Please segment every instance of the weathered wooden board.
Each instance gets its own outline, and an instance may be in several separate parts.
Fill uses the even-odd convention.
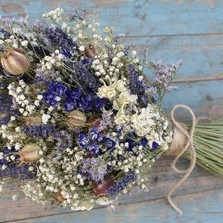
[[[96,11],[100,14],[102,26],[114,26],[118,32],[126,33],[130,36],[170,35],[209,34],[223,33],[222,23],[223,9],[221,0],[197,0],[193,1],[179,0],[131,0],[74,0],[65,0],[61,1],[49,0],[37,0],[33,1],[29,0],[1,0],[1,7],[2,15],[23,15],[30,13],[33,18],[39,18],[40,15],[48,10],[59,6],[69,10],[73,7],[80,7]]]
[[[167,114],[176,103],[183,103],[191,106],[197,115],[207,115],[213,118],[223,116],[223,0],[217,0],[127,0],[65,0],[61,1],[49,0],[0,0],[0,16],[23,16],[29,13],[31,18],[39,18],[45,12],[59,6],[69,11],[74,7],[81,7],[100,13],[101,26],[113,26],[117,33],[123,33],[127,34],[126,43],[136,45],[136,49],[143,53],[146,48],[148,61],[161,59],[165,62],[173,63],[182,58],[183,64],[176,79],[175,84],[179,87],[178,91],[166,96],[164,106]],[[58,222],[62,223],[69,222],[107,222],[127,223],[158,222],[193,222],[223,222],[223,180],[197,167],[187,181],[176,192],[175,202],[185,211],[184,215],[180,216],[167,205],[166,196],[172,185],[179,179],[180,175],[175,174],[170,168],[172,159],[165,157],[159,160],[154,166],[151,179],[153,189],[148,192],[136,193],[121,198],[120,204],[115,211],[105,208],[98,208],[89,212],[71,212],[63,209],[53,208],[49,205],[43,207],[28,200],[20,199],[14,203],[11,198],[12,191],[8,187],[4,194],[0,196],[0,222],[39,223]],[[181,166],[185,167],[186,163],[182,161]],[[152,75],[147,71],[149,76]]]
[[[189,194],[185,196],[177,196],[175,200],[180,203],[184,211],[184,215],[177,215],[172,209],[166,208],[166,203],[163,199],[152,201],[147,201],[141,202],[136,205],[134,204],[130,204],[120,205],[116,210],[106,209],[97,209],[93,210],[86,214],[82,213],[74,213],[57,215],[40,218],[36,219],[28,220],[16,221],[19,223],[62,223],[60,222],[67,223],[81,222],[90,223],[96,223],[101,222],[112,223],[116,222],[117,223],[149,223],[147,222],[172,223],[176,222],[181,223],[188,223],[186,222],[195,223],[207,223],[211,222],[216,223],[222,223],[223,215],[223,208],[222,204],[223,200],[223,190],[216,190],[212,191],[208,191],[204,193],[198,193],[193,195]]]
[[[113,213],[115,217],[114,222],[116,221],[121,223],[121,220],[124,216],[119,212],[120,208],[124,208],[123,211],[127,213],[131,209],[133,210],[129,214],[133,212],[138,212],[138,206],[145,202],[146,207],[148,207],[148,211],[153,217],[158,219],[160,216],[160,223],[162,218],[158,212],[156,216],[156,209],[165,210],[177,219],[178,214],[173,211],[170,206],[167,205],[166,197],[171,188],[179,179],[180,175],[174,173],[170,166],[173,159],[170,157],[163,157],[155,164],[151,176],[151,189],[147,192],[134,192],[129,196],[123,196],[118,203],[121,205],[117,207],[115,212],[112,212],[106,208],[97,208],[98,217],[91,218],[93,217],[91,211],[87,212],[71,212],[67,209],[53,208],[49,205],[44,207],[29,200],[25,200],[21,198],[13,202],[11,196],[13,193],[9,187],[0,198],[0,222],[9,222],[17,220],[21,220],[21,222],[38,222],[42,218],[42,222],[49,222],[52,216],[56,216],[52,218],[51,222],[57,221],[54,219],[61,219],[65,218],[67,220],[57,222],[68,222],[72,215],[72,222],[79,222],[78,219],[89,219],[83,222],[100,222],[100,216],[101,215],[105,218],[110,218],[109,213]],[[204,196],[201,200],[205,202],[205,193],[209,191],[222,199],[223,184],[223,180],[219,177],[214,176],[202,169],[198,167],[196,167],[189,179],[176,191],[176,198],[174,198],[179,206],[186,212],[190,211],[186,206],[192,206],[194,196],[203,197],[195,194],[200,193]],[[185,168],[188,164],[187,160],[182,160],[181,164],[181,168]],[[210,211],[215,212],[215,207],[210,206]],[[211,202],[208,194],[206,203]],[[138,214],[144,216],[143,211],[147,212],[145,209]],[[153,205],[158,206],[153,210]],[[64,213],[66,213],[60,217],[58,215]],[[163,207],[156,208],[160,205]],[[44,218],[45,216],[51,216],[46,218]],[[26,219],[34,219],[32,220],[25,220]],[[102,222],[110,222],[108,221],[101,221]],[[223,200],[219,200],[220,203]],[[131,222],[137,222],[136,220]],[[39,220],[34,220],[36,218]]]
[[[146,51],[146,57],[148,61],[161,59],[165,62],[169,63],[173,63],[182,58],[183,64],[176,78],[177,84],[179,91],[166,97],[164,103],[164,107],[167,112],[177,103],[184,103],[192,107],[195,111],[197,115],[210,115],[215,118],[223,115],[221,101],[223,94],[220,81],[223,77],[222,67],[223,61],[223,28],[222,24],[223,20],[223,2],[215,0],[211,1],[173,1],[175,0],[145,1],[141,0],[135,1],[128,0],[120,1],[112,0],[114,1],[69,1],[69,0],[58,2],[51,0],[45,1],[41,0],[32,2],[27,0],[14,1],[1,1],[0,7],[2,16],[18,16],[27,14],[31,14],[31,18],[39,18],[41,14],[55,7],[60,6],[70,11],[71,7],[81,7],[96,11],[100,14],[101,22],[102,27],[108,25],[115,27],[117,33],[127,33],[126,43],[135,45],[135,48],[142,54]],[[150,72],[146,71],[149,76]],[[186,92],[188,95],[184,97]]]

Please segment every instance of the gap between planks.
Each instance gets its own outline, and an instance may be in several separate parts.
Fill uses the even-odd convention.
[[[131,195],[133,196],[128,196],[120,198],[120,202],[119,207],[124,207],[127,205],[136,205],[141,203],[146,202],[150,203],[160,201],[158,200],[163,200],[163,205],[166,205],[166,209],[168,206],[166,200],[166,196],[171,185],[172,185],[178,180],[175,175],[173,171],[169,170],[167,173],[167,168],[163,169],[164,166],[169,166],[168,163],[171,162],[171,158],[165,157],[160,160],[160,166],[157,162],[157,167],[155,167],[152,177],[157,176],[159,177],[159,183],[154,184],[154,188],[148,192],[140,193]],[[214,176],[200,168],[196,168],[192,175],[182,186],[176,193],[174,199],[180,196],[195,195],[202,192],[205,193],[205,192],[223,189],[221,186],[222,179]],[[39,216],[35,216],[30,215],[28,216],[24,216],[20,215],[16,217],[15,215],[10,217],[14,217],[14,219],[5,218],[2,222],[23,222],[20,220],[31,219],[35,219],[42,218],[49,216],[68,214],[77,213],[79,212],[73,212],[69,210],[63,209],[59,210],[53,209],[46,210],[45,214],[43,209],[42,212],[40,207],[33,205],[33,208],[39,213],[45,215]],[[20,207],[16,207],[16,203],[15,206],[14,213],[18,212],[20,213],[24,211],[24,209],[29,212],[29,208],[26,209],[26,206],[30,207],[28,203],[24,203],[23,206],[21,202]],[[201,190],[197,190],[196,184],[200,184]],[[103,207],[95,207],[95,210],[103,210]],[[217,189],[215,185],[219,185]],[[11,202],[7,202],[9,206]],[[13,206],[11,206],[11,210],[13,210]],[[171,179],[167,176],[172,176]],[[1,210],[4,211],[4,209]]]
[[[217,74],[207,77],[209,76],[202,76],[194,77],[182,78],[178,78],[172,81],[172,83],[188,83],[197,82],[210,81],[223,80],[223,73],[219,73],[221,74]]]
[[[85,222],[88,223],[98,222],[100,217],[97,217],[99,219],[91,218],[90,216],[95,214],[96,211],[96,216],[98,216],[99,212],[105,217],[111,215],[115,218],[117,217],[116,223],[124,223],[118,220],[126,215],[126,213],[123,214],[121,211],[129,213],[129,216],[134,215],[138,215],[136,210],[140,207],[144,207],[141,214],[147,215],[146,208],[151,213],[151,207],[155,206],[159,206],[167,212],[169,216],[167,217],[173,217],[178,219],[184,219],[192,216],[187,216],[187,207],[192,210],[196,213],[193,213],[195,217],[199,218],[199,214],[218,214],[223,215],[223,213],[219,210],[215,211],[210,208],[208,213],[205,209],[205,205],[200,207],[194,203],[202,203],[202,205],[205,203],[209,203],[213,196],[219,194],[218,199],[214,201],[221,204],[223,188],[219,190],[213,190],[191,194],[175,196],[174,199],[177,203],[185,212],[182,216],[177,213],[169,206],[167,206],[167,201],[164,199],[157,199],[153,201],[146,201],[138,202],[134,205],[133,203],[120,205],[118,209],[112,212],[107,210],[109,208],[96,208],[88,212],[84,211],[71,212],[55,214],[44,216],[30,218],[26,218],[18,220],[10,221],[4,221],[4,223],[23,223],[54,222],[53,217],[58,219],[61,217],[63,223],[69,222],[64,219],[71,219],[75,220],[75,217],[79,219],[89,218],[92,220]],[[153,212],[153,216],[149,215],[152,217],[159,218],[163,218],[156,212]],[[195,205],[201,211],[196,211],[193,207]],[[161,222],[167,222],[166,219]],[[187,221],[179,221],[182,222],[189,222]],[[130,213],[129,210],[133,210]],[[145,215],[140,217],[146,217]],[[201,220],[197,222],[202,222]],[[216,209],[216,207],[213,208]]]

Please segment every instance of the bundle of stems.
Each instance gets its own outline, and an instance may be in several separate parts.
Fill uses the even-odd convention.
[[[212,121],[205,123],[198,123],[196,124],[193,138],[194,146],[196,153],[197,158],[196,163],[207,170],[215,174],[219,175],[223,177],[223,118],[213,121]],[[189,155],[185,152],[185,156],[188,160],[189,159]],[[188,127],[190,127],[189,124]]]

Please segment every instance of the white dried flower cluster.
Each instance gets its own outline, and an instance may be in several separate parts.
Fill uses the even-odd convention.
[[[15,48],[17,48],[19,44],[18,43],[17,37],[16,39],[12,34],[11,36],[4,40],[0,40],[0,44],[3,45],[10,45]]]
[[[55,53],[51,54],[51,56],[46,56],[41,60],[41,64],[40,65],[43,72],[45,72],[45,74],[49,73],[49,74],[51,73],[53,68],[56,67],[58,67],[62,65],[61,61],[62,61],[63,58],[64,60],[64,56],[58,51],[60,50],[56,50]]]
[[[104,80],[111,84],[119,80],[127,81],[127,80],[124,73],[126,72],[122,69],[124,65],[124,52],[120,51],[119,46],[116,50],[117,45],[112,45],[111,47],[111,51],[114,55],[112,59],[111,63],[108,63],[108,55],[106,52],[104,53],[99,54],[93,62],[92,65],[92,67],[95,71],[95,75],[96,75],[102,79],[100,80]]]
[[[10,122],[6,125],[2,125],[0,129],[0,133],[3,139],[8,140],[7,145],[9,149],[17,143],[21,142],[23,140],[24,136],[20,131],[20,128],[18,127],[15,128],[15,130],[12,122]],[[19,143],[16,148],[21,148],[18,145],[19,145]]]
[[[106,83],[104,83],[104,85],[98,89],[97,95],[101,98],[105,97],[106,98],[107,98],[112,101],[117,98],[117,97],[120,93],[128,91],[126,87],[126,83],[122,80],[117,80],[116,82],[110,85],[106,85]]]
[[[15,101],[15,103],[19,105],[19,112],[24,115],[22,116],[27,116],[33,114],[36,110],[37,106],[39,106],[40,102],[39,98],[37,96],[36,100],[29,100],[28,94],[29,96],[30,92],[30,87],[22,80],[20,80],[18,85],[14,82],[13,82],[8,86],[9,94],[10,95],[12,96]]]
[[[3,188],[4,182],[0,182],[0,194],[3,190]]]
[[[44,14],[43,13],[43,18],[47,18],[55,21],[58,23],[63,19],[64,11],[64,10],[60,8],[56,8],[56,9]]]
[[[23,191],[27,196],[40,203],[42,203],[44,199],[43,199],[46,193],[53,194],[56,196],[61,196],[60,204],[64,206],[70,206],[74,210],[84,210],[92,208],[94,201],[90,202],[88,201],[89,191],[88,193],[89,188],[87,186],[85,190],[83,190],[80,198],[78,189],[84,185],[84,180],[80,174],[76,174],[74,171],[81,163],[84,158],[85,154],[83,151],[79,151],[78,147],[71,149],[72,148],[67,148],[63,155],[58,159],[52,157],[40,158],[40,164],[38,168],[38,179],[30,183],[29,182],[23,186]],[[62,168],[62,172],[57,170]],[[33,189],[33,185],[36,185],[35,189]]]

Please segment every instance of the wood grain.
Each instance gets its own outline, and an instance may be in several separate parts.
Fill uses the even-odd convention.
[[[19,223],[62,223],[60,222],[67,223],[79,222],[92,223],[102,222],[111,223],[124,223],[148,223],[146,222],[172,223],[176,222],[181,223],[188,223],[186,222],[195,223],[207,223],[211,222],[218,223],[222,223],[223,215],[223,208],[222,204],[223,200],[223,190],[216,190],[203,193],[201,192],[193,195],[189,194],[184,196],[177,196],[175,199],[177,203],[180,203],[184,211],[183,215],[176,214],[171,208],[166,208],[166,203],[164,199],[157,200],[153,201],[146,201],[135,204],[130,204],[120,205],[116,210],[104,209],[97,209],[93,210],[86,214],[81,212],[77,213],[64,214],[52,216],[45,217],[36,219],[17,221]]]
[[[176,216],[178,215],[167,205],[166,197],[172,186],[179,180],[181,175],[175,174],[170,167],[173,158],[165,156],[158,160],[154,166],[151,175],[150,190],[147,192],[141,192],[133,191],[131,195],[121,197],[117,209],[118,210],[122,207],[137,209],[139,204],[140,206],[142,202],[147,202],[148,212],[152,209],[154,203],[162,206],[162,208]],[[42,222],[49,222],[52,216],[52,223],[60,215],[66,213],[60,217],[66,216],[74,218],[71,222],[79,222],[77,218],[87,218],[95,211],[85,212],[72,212],[68,209],[54,208],[50,205],[42,206],[21,197],[18,201],[12,201],[11,196],[13,193],[9,187],[0,198],[0,211],[1,215],[0,222],[9,222],[17,220],[21,220],[21,222],[38,222],[43,218]],[[217,191],[222,194],[223,188],[223,180],[219,177],[212,175],[206,171],[198,167],[196,167],[189,179],[176,191],[175,195],[177,196],[176,201],[178,205],[184,209],[186,205],[185,203],[188,199],[188,206],[190,206],[191,199],[198,193],[203,193],[204,199],[205,201],[205,192],[212,191]],[[108,210],[97,207],[96,209],[107,217]],[[186,168],[189,161],[183,160],[180,164],[180,168]],[[100,222],[98,217],[93,219],[92,222]],[[118,219],[119,212],[113,212],[116,213]],[[70,222],[65,220],[59,222]],[[24,221],[27,219],[33,219],[35,220],[30,220]],[[179,200],[178,196],[182,196]],[[51,216],[47,218],[42,217]],[[155,213],[153,213],[153,214],[155,218]],[[55,214],[57,217],[53,217]],[[91,222],[89,220],[85,222]]]
[[[210,1],[190,1],[168,0],[161,0],[157,1],[153,0],[138,0],[134,1],[130,0],[113,0],[109,1],[95,0],[84,0],[86,1],[78,0],[74,1],[70,0],[57,1],[51,0],[38,0],[34,1],[28,0],[11,0],[10,2],[7,0],[1,0],[0,6],[2,15],[18,16],[29,12],[33,18],[38,18],[45,12],[58,6],[70,10],[74,7],[80,7],[98,12],[100,15],[102,26],[111,26],[115,27],[118,33],[126,33],[130,36],[172,35],[180,35],[184,34],[188,35],[201,34],[205,34],[210,33],[214,34],[223,32],[222,21],[223,12],[222,1],[220,0]]]

